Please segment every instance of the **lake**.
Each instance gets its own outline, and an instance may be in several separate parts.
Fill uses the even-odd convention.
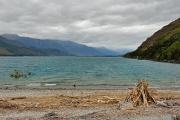
[[[142,60],[130,59],[119,57],[70,57],[61,56],[57,57],[0,57],[0,87],[12,87],[17,86],[15,87],[46,88],[68,88],[66,89],[73,88],[76,84],[76,88],[83,89],[122,89],[130,87],[135,85],[138,80],[144,79],[148,80],[152,87],[167,88],[180,88],[180,64],[176,64],[156,62],[152,61]],[[19,70],[25,73],[31,72],[31,75],[26,78],[15,79],[10,77],[10,75],[15,69]]]

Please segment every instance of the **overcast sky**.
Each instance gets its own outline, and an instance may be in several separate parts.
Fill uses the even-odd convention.
[[[180,17],[180,0],[0,0],[0,34],[7,33],[12,33],[21,35],[34,37],[41,38],[48,38],[65,39],[70,40],[92,46],[105,47],[117,49],[124,48],[135,48],[141,44],[145,39],[154,33],[154,32],[170,22]]]

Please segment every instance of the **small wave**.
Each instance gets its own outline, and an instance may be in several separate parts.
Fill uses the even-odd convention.
[[[42,85],[39,83],[31,83],[26,86],[31,87],[38,87]]]
[[[14,87],[14,85],[10,84],[5,84],[2,86],[7,87]]]
[[[48,83],[44,84],[44,86],[56,86],[58,84],[51,83]]]
[[[133,86],[133,84],[122,84],[124,85],[120,84],[122,85],[118,84],[120,85],[116,84],[86,84],[84,85],[77,85],[80,86],[121,86],[119,87],[128,86]]]

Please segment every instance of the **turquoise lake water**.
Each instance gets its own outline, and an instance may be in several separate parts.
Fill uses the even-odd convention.
[[[134,85],[138,80],[143,79],[148,80],[152,87],[169,88],[180,88],[180,64],[163,63],[151,61],[130,59],[118,57],[0,57],[0,87],[8,86],[30,87],[67,88],[73,88],[73,85],[76,84],[76,88],[95,89],[116,89],[127,88]],[[33,73],[26,78],[22,78],[18,79],[12,78],[10,76],[14,69],[20,70],[26,73],[29,72]]]

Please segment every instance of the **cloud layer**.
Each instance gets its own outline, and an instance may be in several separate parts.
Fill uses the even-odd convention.
[[[154,32],[170,22],[180,17],[180,0],[0,0],[0,34],[7,33],[11,33],[28,36],[42,38],[66,39],[81,43],[83,43],[91,46],[106,47],[117,49],[124,48],[136,48],[143,41]]]

